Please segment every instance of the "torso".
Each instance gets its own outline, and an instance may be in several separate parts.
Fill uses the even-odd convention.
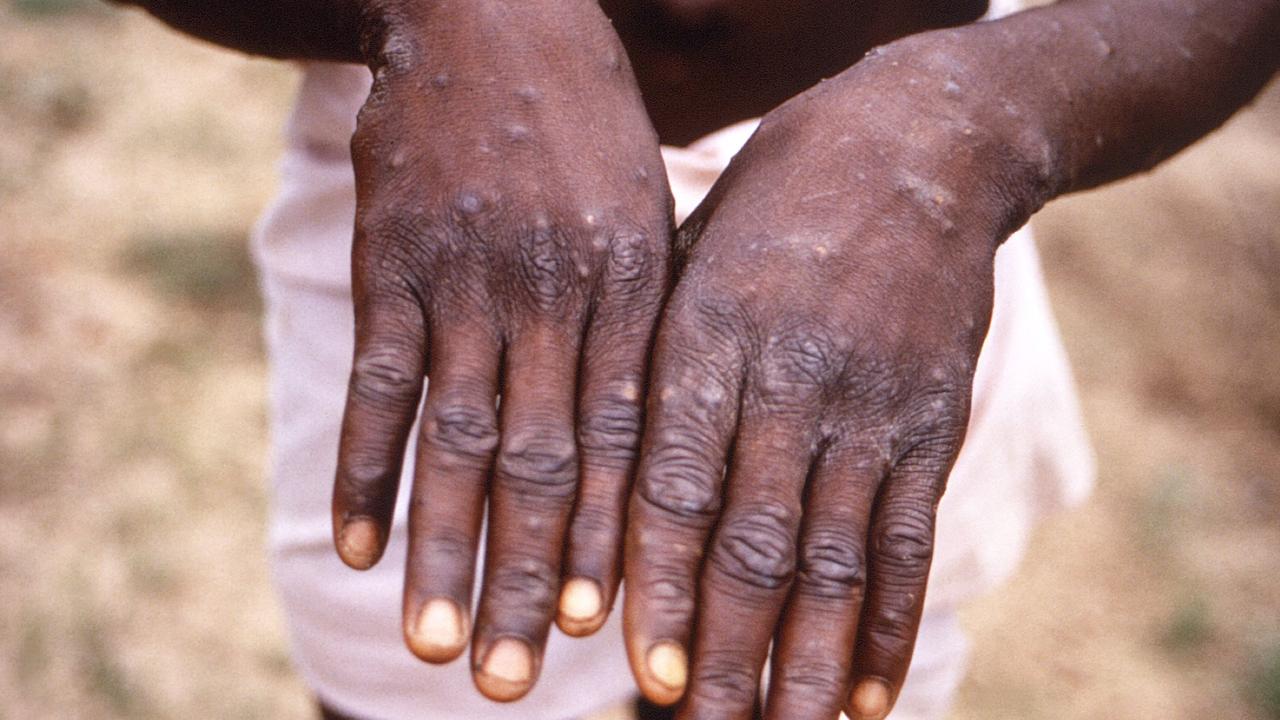
[[[930,29],[968,23],[981,17],[987,8],[987,0],[917,0],[906,2],[879,0],[602,0],[601,6],[613,22],[626,47],[651,118],[663,142],[680,146],[735,121],[761,115],[824,77],[833,76],[856,62],[868,49],[903,36]]]

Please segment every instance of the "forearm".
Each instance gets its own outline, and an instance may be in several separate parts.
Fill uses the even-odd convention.
[[[1017,128],[1027,158],[1037,166],[1041,202],[1061,194],[1093,187],[1149,168],[1213,130],[1254,97],[1280,65],[1280,3],[1275,0],[1069,0],[1052,6],[950,33],[996,85],[993,111]]]
[[[362,0],[115,0],[122,4],[139,6],[172,27],[199,38],[248,53],[286,59],[306,59],[357,62],[364,62],[360,43],[362,7],[370,4]]]

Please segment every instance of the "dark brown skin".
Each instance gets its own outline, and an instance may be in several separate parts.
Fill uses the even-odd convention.
[[[477,686],[492,699],[512,700],[531,687],[551,620],[575,635],[601,626],[616,594],[624,512],[646,400],[645,426],[626,529],[626,643],[641,691],[686,718],[749,718],[769,643],[776,640],[766,718],[883,718],[902,688],[919,622],[932,550],[934,514],[967,425],[973,370],[990,317],[994,250],[1051,198],[1146,169],[1212,129],[1251,98],[1280,64],[1280,2],[1269,0],[1073,0],[999,21],[911,35],[972,20],[984,9],[971,3],[712,0],[332,1],[299,20],[293,2],[141,3],[179,27],[232,46],[279,56],[363,60],[377,79],[353,140],[359,207],[353,263],[358,338],[334,499],[336,545],[349,565],[369,568],[383,551],[401,461],[426,375],[431,377],[418,445],[405,592],[406,641],[424,659],[440,663],[461,654],[469,633],[470,584],[482,502],[491,503],[488,568],[471,646]],[[671,213],[656,141],[684,142],[738,119],[767,112],[763,124],[669,247]]]
[[[425,375],[432,377],[417,444],[404,605],[406,642],[424,661],[452,661],[467,645],[475,555],[486,494],[490,509],[486,574],[470,649],[478,686],[491,698],[514,700],[532,685],[556,606],[566,534],[576,498],[580,537],[606,561],[587,567],[599,584],[617,587],[620,519],[639,433],[646,358],[668,277],[671,206],[656,139],[629,71],[624,50],[600,10],[588,0],[525,0],[518,4],[457,2],[423,10],[412,35],[394,27],[382,28],[373,89],[352,142],[358,205],[353,268],[357,337],[334,501],[335,530],[341,555],[352,567],[367,568],[377,561],[391,517],[406,439],[418,407]],[[554,32],[545,32],[540,20],[556,7],[563,13]],[[560,47],[565,32],[577,39],[573,53]]]

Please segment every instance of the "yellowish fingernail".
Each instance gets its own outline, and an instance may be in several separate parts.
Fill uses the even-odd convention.
[[[566,582],[561,592],[559,603],[559,612],[570,620],[581,622],[593,620],[599,616],[603,608],[603,600],[600,590],[594,581],[583,578],[574,578]]]
[[[682,691],[687,684],[687,656],[684,650],[680,645],[670,641],[657,643],[647,652],[646,663],[650,675],[660,683],[671,690]]]
[[[408,637],[410,649],[419,657],[429,662],[446,662],[456,658],[465,647],[467,638],[467,621],[456,603],[445,598],[435,598],[426,603],[420,611]]]
[[[500,701],[508,701],[517,699],[525,694],[529,688],[533,677],[533,659],[532,652],[528,644],[515,638],[505,637],[496,641],[489,650],[480,668],[480,674],[477,678],[481,690],[492,699]]]
[[[853,720],[881,720],[888,714],[892,697],[889,686],[883,681],[875,678],[868,678],[859,682],[851,694],[850,701],[850,713]]]
[[[380,536],[377,524],[371,518],[357,518],[349,521],[342,527],[339,538],[339,548],[342,559],[349,565],[357,569],[367,569],[375,563],[379,554],[379,542]]]

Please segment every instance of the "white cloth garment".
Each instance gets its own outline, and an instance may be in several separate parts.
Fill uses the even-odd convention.
[[[354,193],[348,144],[357,111],[369,89],[369,73],[362,67],[327,64],[306,65],[298,103],[288,125],[288,148],[282,163],[282,188],[255,230],[253,243],[266,297],[266,334],[271,365],[272,487],[270,542],[274,579],[285,610],[296,667],[319,696],[336,709],[367,719],[567,720],[620,703],[635,693],[621,640],[618,614],[594,637],[574,641],[553,630],[539,682],[526,699],[510,705],[491,703],[474,690],[465,659],[440,668],[419,662],[403,647],[400,631],[400,605],[405,553],[405,479],[387,552],[378,567],[362,573],[344,567],[332,548],[329,508],[353,333],[349,275]],[[1030,230],[1023,228],[997,253],[995,311],[977,372],[970,430],[940,509],[934,565],[916,659],[894,719],[923,720],[941,717],[963,672],[966,644],[953,612],[961,601],[995,585],[1015,568],[1036,519],[1048,511],[1082,500],[1092,484],[1092,457],[1080,419],[1065,354],[1053,322]],[[750,121],[724,129],[685,148],[663,148],[680,219],[693,209],[754,128]]]

